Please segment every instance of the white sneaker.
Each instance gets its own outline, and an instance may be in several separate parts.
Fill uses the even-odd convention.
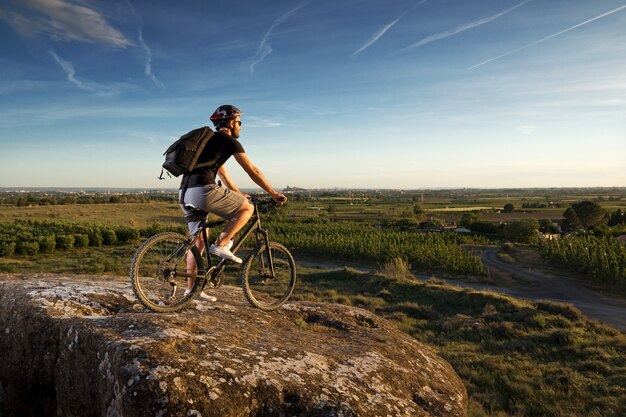
[[[198,295],[195,298],[201,301],[212,302],[216,302],[217,298],[213,296],[208,295],[203,291]],[[188,296],[191,292],[190,290],[186,289],[184,293],[184,298]]]
[[[223,246],[219,246],[212,244],[209,249],[210,253],[217,256],[240,264],[242,263],[242,259],[236,256],[232,253],[228,247],[228,244]]]

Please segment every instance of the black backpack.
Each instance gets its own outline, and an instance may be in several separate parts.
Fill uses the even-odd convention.
[[[191,131],[182,136],[165,151],[165,160],[159,179],[165,179],[163,176],[163,170],[167,170],[169,174],[177,177],[183,174],[191,172],[194,169],[208,164],[197,164],[198,159],[202,151],[215,132],[206,126]]]

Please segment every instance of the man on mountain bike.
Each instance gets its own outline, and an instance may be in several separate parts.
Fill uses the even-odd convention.
[[[214,125],[216,131],[207,144],[199,157],[197,164],[202,166],[183,176],[179,193],[183,212],[188,215],[191,211],[189,206],[215,214],[229,221],[224,229],[213,244],[208,248],[211,254],[239,263],[243,261],[229,250],[233,244],[232,238],[247,222],[255,211],[246,194],[242,194],[234,183],[223,165],[232,156],[255,183],[272,196],[272,200],[282,205],[288,199],[272,187],[263,174],[250,160],[239,140],[242,123],[240,117],[243,113],[233,105],[222,105],[216,109],[210,118]],[[196,268],[193,254],[189,253],[187,257],[187,268],[190,273]],[[189,294],[196,279],[189,278],[185,296]],[[199,238],[196,244],[201,253],[204,249],[206,244]],[[193,222],[188,224],[190,231],[195,230],[199,223]],[[221,187],[216,180],[218,176],[226,187]],[[215,300],[215,298],[203,295],[204,298]]]

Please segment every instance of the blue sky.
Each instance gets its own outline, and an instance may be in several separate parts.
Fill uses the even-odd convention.
[[[209,122],[207,118],[218,105],[231,102],[245,111],[241,141],[249,155],[275,186],[382,188],[626,186],[626,0],[378,0],[240,1],[233,3],[199,0],[174,1],[156,0],[2,0],[0,8],[0,186],[128,187],[175,188],[179,180],[157,181],[164,149],[179,135]],[[253,185],[233,160],[226,165],[241,188]]]

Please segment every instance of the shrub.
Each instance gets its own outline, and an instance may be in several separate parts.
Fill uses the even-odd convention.
[[[139,239],[140,235],[139,231],[135,229],[127,227],[120,227],[115,230],[116,235],[119,242],[122,243],[130,242]]]
[[[101,246],[103,242],[103,237],[101,232],[100,229],[94,226],[88,230],[89,244],[91,246]]]
[[[78,234],[74,234],[74,247],[77,248],[84,248],[88,246],[89,244],[89,236],[86,234],[80,233],[76,233]]]
[[[105,245],[113,245],[117,243],[117,236],[114,230],[108,229],[103,229],[102,231],[101,229],[102,239],[102,243]]]
[[[57,235],[56,238],[56,245],[59,250],[63,250],[64,251],[72,249],[74,245],[75,240],[74,235]]]
[[[45,235],[47,236],[42,236],[38,238],[39,248],[40,252],[45,253],[53,252],[56,246],[56,240],[54,235]]]
[[[29,255],[34,255],[38,253],[39,251],[39,243],[36,241],[19,241],[16,246],[16,252],[20,254]]]
[[[155,221],[152,225],[145,229],[144,230],[142,234],[145,236],[150,236],[166,231],[166,228],[164,227],[160,224],[156,222]]]
[[[172,231],[183,235],[187,235],[189,232],[187,226],[176,226],[171,229]]]
[[[391,279],[400,280],[408,278],[413,278],[411,271],[411,266],[407,260],[397,257],[392,259],[387,262],[382,266],[381,271],[386,277]]]
[[[3,241],[5,242],[0,242],[0,256],[3,257],[10,257],[14,255],[16,247],[16,243],[11,241]]]

